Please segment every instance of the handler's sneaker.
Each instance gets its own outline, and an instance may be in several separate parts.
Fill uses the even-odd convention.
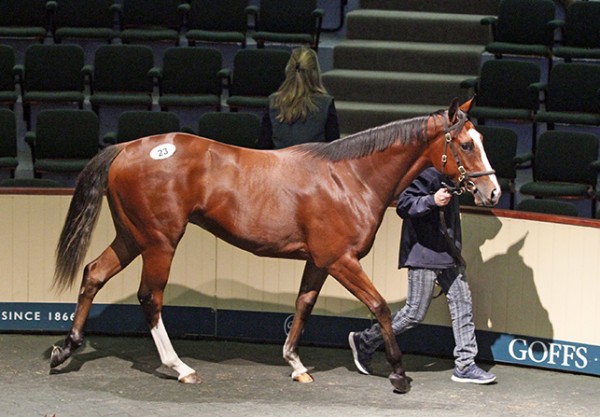
[[[455,367],[451,379],[456,382],[466,383],[485,384],[490,384],[496,380],[496,376],[493,374],[485,371],[480,368],[474,363],[473,363],[464,369],[460,371],[458,367]]]
[[[372,371],[370,364],[371,360],[371,356],[363,352],[359,348],[360,338],[359,334],[354,332],[350,332],[348,336],[349,345],[352,351],[354,362],[359,372],[366,375],[370,375]]]

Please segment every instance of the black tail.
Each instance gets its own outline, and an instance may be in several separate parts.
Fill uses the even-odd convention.
[[[122,146],[109,146],[91,160],[79,175],[74,193],[56,251],[56,266],[53,287],[62,290],[71,286],[89,247],[91,235],[99,215],[102,200],[107,184],[108,171],[111,163],[121,150]]]

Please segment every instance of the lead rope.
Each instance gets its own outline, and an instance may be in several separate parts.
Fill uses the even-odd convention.
[[[452,143],[452,139],[451,130],[456,129],[456,126],[461,126],[460,122],[454,126],[449,127],[446,119],[444,118],[445,139],[444,148],[444,152],[442,156],[442,175],[445,175],[445,168],[447,161],[448,147],[449,147],[455,159],[459,173],[458,182],[459,186],[445,182],[440,183],[451,193],[455,195],[461,195],[465,190],[464,181],[471,177],[477,177],[494,174],[494,170],[478,172],[468,174],[461,163],[457,152]],[[461,252],[457,247],[453,239],[450,237],[445,216],[445,209],[440,206],[439,210],[441,229],[442,234],[447,242],[450,252],[458,263],[461,268],[466,269],[466,262],[462,256]],[[469,180],[466,186],[476,193],[477,190],[473,183]],[[435,299],[442,295],[444,290],[436,279],[436,284],[440,286],[440,290],[438,294],[432,297]]]
[[[442,233],[448,244],[451,253],[455,257],[459,264],[459,265],[466,269],[466,262],[462,256],[461,252],[457,247],[453,239],[450,237],[445,217],[444,209],[440,209],[440,221],[442,228]]]
[[[444,207],[438,207],[441,227],[441,232],[445,239],[452,254],[461,265],[466,265],[464,260],[458,249],[449,235],[447,224],[445,218],[445,211]],[[444,127],[446,131],[445,136],[444,151],[442,157],[442,175],[445,175],[445,168],[447,161],[448,147],[449,145],[454,154],[456,152],[451,145],[452,137],[447,124],[446,119],[444,119]],[[460,185],[458,186],[442,181],[441,185],[448,189],[449,192],[455,195],[463,194],[464,190]],[[435,284],[440,287],[437,295],[433,295],[433,299],[439,298],[445,291],[436,278]],[[457,164],[460,173],[459,184],[464,178],[464,170],[457,157]]]
[[[441,227],[441,231],[448,245],[450,251],[458,263],[461,268],[466,268],[466,262],[462,256],[460,251],[455,244],[452,238],[450,237],[445,217],[445,212],[444,208],[440,207],[439,210]],[[440,288],[438,294],[433,296],[432,298],[435,299],[439,297],[446,292],[436,279],[436,283]]]

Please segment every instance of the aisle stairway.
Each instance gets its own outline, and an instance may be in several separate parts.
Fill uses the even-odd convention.
[[[333,53],[333,69],[323,74],[324,84],[335,98],[342,134],[348,134],[399,119],[426,114],[447,106],[454,97],[466,99],[466,91],[459,89],[459,83],[466,78],[477,75],[484,46],[489,40],[488,28],[479,24],[482,17],[496,14],[499,0],[361,0],[359,9],[349,12],[347,16],[347,38],[335,46]]]

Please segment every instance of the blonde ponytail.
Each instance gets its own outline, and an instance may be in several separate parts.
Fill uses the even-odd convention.
[[[301,47],[293,50],[289,61],[285,69],[285,80],[275,94],[271,106],[280,111],[276,117],[279,122],[292,123],[298,120],[305,120],[310,113],[317,111],[317,107],[312,98],[313,96],[328,94],[322,83],[320,68],[316,52],[309,48]]]

